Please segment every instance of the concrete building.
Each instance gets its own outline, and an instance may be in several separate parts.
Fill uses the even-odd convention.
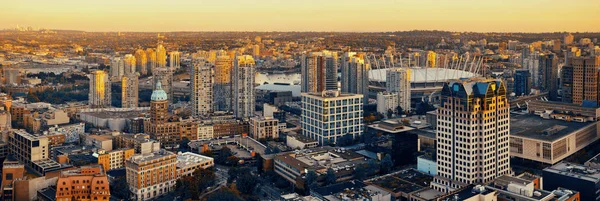
[[[252,117],[249,122],[250,128],[250,136],[256,140],[261,139],[274,139],[279,138],[279,124],[278,126],[279,121],[278,120],[271,117]]]
[[[48,138],[44,136],[39,136],[30,134],[22,130],[15,130],[9,134],[8,146],[9,150],[9,154],[13,156],[17,160],[23,163],[27,167],[39,174],[43,175],[46,171],[55,170],[62,166],[50,158],[49,145]]]
[[[134,73],[133,73],[122,77],[121,82],[122,91],[121,98],[121,107],[124,108],[133,108],[138,107],[139,97],[138,92],[139,94],[138,83],[139,85],[138,75]]]
[[[396,113],[396,108],[399,106],[398,101],[398,94],[396,93],[382,92],[378,93],[377,94],[377,112],[386,115],[389,109],[395,113]]]
[[[15,86],[21,83],[21,78],[22,70],[20,69],[13,68],[9,68],[3,70],[4,83],[7,85],[11,85]]]
[[[509,106],[506,96],[505,84],[498,80],[470,79],[472,80],[457,80],[446,83],[441,91],[442,101],[437,114],[437,175],[431,185],[433,189],[444,192],[453,191],[470,184],[483,183],[489,182],[500,176],[510,173],[509,150],[509,131],[510,127]]]
[[[245,55],[241,56],[236,56],[236,59],[234,61],[234,66],[232,78],[233,78],[233,96],[234,100],[233,109],[235,117],[239,119],[247,119],[254,116],[255,106],[254,84],[255,74],[254,76],[255,68],[255,62],[253,58],[249,55]]]
[[[581,200],[597,200],[600,196],[600,169],[598,169],[577,164],[565,162],[561,162],[543,170],[542,175],[544,183],[544,189],[552,189],[565,188],[576,191],[580,193]]]
[[[350,181],[334,184],[316,189],[311,191],[311,195],[321,200],[332,201],[360,200],[379,201],[390,201],[394,200],[391,193],[381,188],[377,187],[373,185],[368,185],[358,180],[353,180],[355,181]]]
[[[301,61],[301,76],[302,74],[301,83],[301,91],[304,92],[319,93],[325,90],[338,90],[337,83],[337,71],[338,57],[337,52],[332,52],[325,50],[320,52],[312,52],[303,54]]]
[[[600,106],[600,93],[598,93],[600,80],[599,73],[600,75],[600,56],[593,57],[581,57],[567,58],[571,61],[567,62],[571,65],[562,66],[561,77],[563,96],[563,102],[567,102],[580,105],[586,102],[585,104],[597,107]]]
[[[214,166],[214,160],[213,158],[194,153],[190,152],[186,152],[184,153],[178,153],[176,157],[177,158],[177,162],[176,166],[178,178],[189,176],[193,176],[193,172],[198,169],[206,169]]]
[[[200,140],[205,140],[214,138],[214,130],[213,125],[209,124],[205,124],[207,125],[198,125],[198,135],[197,139]]]
[[[90,108],[103,108],[111,106],[111,84],[109,79],[105,72],[100,70],[96,70],[90,74],[89,95],[89,100],[88,98]]]
[[[302,135],[306,136],[318,141],[322,145],[333,143],[334,145],[340,137],[349,137],[350,140],[355,139],[362,135],[363,131],[363,103],[361,94],[341,94],[336,90],[333,91],[325,91],[318,93],[302,93],[302,113],[301,117]]]
[[[85,140],[85,144],[86,146],[90,146],[98,149],[102,149],[106,151],[112,151],[113,149],[113,140],[114,136],[106,134],[100,135],[95,135],[91,134],[86,136]]]
[[[97,163],[102,166],[105,171],[107,171],[122,168],[125,166],[125,161],[135,154],[135,150],[132,148],[124,148],[122,149],[117,149],[110,151],[103,150],[99,150],[97,153],[98,162]]]
[[[317,141],[302,135],[292,134],[288,134],[286,137],[286,145],[291,148],[294,149],[305,149],[317,147],[320,143]]]
[[[117,80],[123,76],[124,74],[125,76],[125,60],[121,57],[112,57],[110,60],[110,80]]]
[[[62,110],[56,109],[58,110],[50,110],[46,112],[45,112],[41,115],[42,121],[43,126],[49,126],[47,127],[53,126],[67,124],[70,122],[70,118],[68,117],[67,113]]]
[[[178,177],[176,168],[177,162],[177,155],[171,152],[164,150],[160,150],[154,153],[134,155],[125,162],[127,182],[129,185],[129,189],[133,194],[136,200],[150,200],[167,193],[175,189],[175,184]]]
[[[160,150],[160,142],[150,139],[150,135],[144,134],[122,134],[114,137],[114,141],[117,149],[133,148],[136,154],[148,154]]]
[[[370,65],[365,59],[365,53],[346,52],[342,57],[341,70],[341,93],[363,94],[363,104],[369,104],[369,77],[368,72],[370,69]]]
[[[181,52],[176,51],[173,51],[169,52],[169,67],[175,70],[177,70],[181,68]]]
[[[100,165],[93,165],[91,166],[83,166],[77,169],[67,170],[61,172],[56,185],[56,200],[93,200],[108,201],[110,198],[110,189],[107,175]]]
[[[573,117],[563,114],[546,114],[544,118],[534,115],[511,115],[510,126],[510,153],[511,157],[516,157],[548,164],[554,164],[559,162],[568,157],[599,139],[598,130],[599,124],[595,121],[582,122],[582,120],[576,120],[577,116]]]
[[[213,100],[214,96],[213,92],[214,80],[214,70],[215,66],[204,58],[194,60],[190,81],[191,79],[192,96],[191,94],[192,110],[192,115],[197,117],[198,116],[205,116],[210,114],[214,112],[214,105]]]
[[[147,112],[151,109],[147,107],[139,107],[135,108],[107,108],[85,109],[80,110],[78,114],[78,119],[83,122],[92,124],[98,128],[106,128],[115,131],[124,131],[127,125],[127,121],[133,119],[138,118],[142,114]]]
[[[144,126],[144,131],[149,134],[154,139],[160,142],[163,146],[167,146],[172,147],[177,146],[180,139],[180,131],[179,129],[180,123],[169,118],[171,116],[168,111],[168,97],[166,92],[162,89],[160,81],[156,83],[156,87],[151,96],[150,118],[145,121]]]
[[[214,109],[217,111],[232,111],[232,83],[231,79],[233,68],[233,60],[228,56],[223,55],[221,56],[216,56],[215,64],[214,77]]]
[[[398,104],[402,109],[406,111],[410,110],[411,106],[411,91],[410,76],[411,70],[409,69],[396,68],[392,69],[388,69],[386,72],[386,91],[391,92],[397,94],[398,98]]]
[[[117,78],[120,78],[121,76],[132,75],[136,73],[136,59],[134,55],[130,54],[126,54],[123,58],[124,64],[124,70],[122,75]]]

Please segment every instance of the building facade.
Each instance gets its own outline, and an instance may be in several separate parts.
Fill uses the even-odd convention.
[[[540,54],[539,69],[539,75],[540,89],[544,91],[548,91],[548,99],[553,100],[557,100],[558,94],[558,58],[555,54],[549,53],[551,54]]]
[[[342,58],[341,71],[342,72],[341,77],[341,93],[363,94],[363,104],[368,104],[369,98],[369,85],[368,72],[370,69],[370,64],[364,60],[365,54],[361,53],[357,54],[353,52],[349,52],[344,54]]]
[[[110,197],[110,189],[107,175],[100,165],[93,165],[91,166],[84,166],[77,169],[64,171],[61,172],[56,185],[56,200],[93,200],[108,201]]]
[[[531,75],[528,69],[518,69],[515,71],[514,78],[514,92],[516,96],[522,96],[527,95],[530,93],[531,89]]]
[[[599,77],[600,73],[600,56],[596,56],[594,57],[578,57],[568,58],[570,61],[568,66],[563,66],[561,80],[564,94],[566,98],[563,98],[563,102],[572,102],[570,103],[581,105],[584,101],[595,106],[600,106],[600,93],[597,91],[600,89],[599,85],[600,79]]]
[[[396,112],[396,108],[399,106],[398,101],[398,95],[395,93],[383,92],[381,92],[377,94],[377,112],[385,115],[390,110],[395,113]]]
[[[241,119],[246,119],[254,116],[255,108],[254,82],[255,78],[254,71],[255,73],[255,62],[251,55],[244,55],[242,56],[236,56],[236,59],[234,61],[233,81],[234,113],[235,117]]]
[[[395,68],[393,69],[388,69],[386,72],[386,91],[389,92],[396,93],[398,97],[398,104],[402,109],[406,111],[410,110],[411,106],[411,98],[410,69]]]
[[[265,138],[275,139],[279,137],[279,120],[271,117],[254,117],[250,118],[250,133],[251,137],[258,140],[259,139],[267,139]]]
[[[165,194],[175,189],[175,184],[178,177],[176,168],[177,162],[177,155],[171,152],[164,150],[160,150],[155,153],[134,155],[125,162],[127,182],[129,186],[129,190],[133,193],[135,200],[149,200]]]
[[[445,84],[441,93],[441,105],[438,109],[437,116],[437,157],[438,175],[431,184],[432,188],[444,192],[452,191],[470,184],[489,182],[502,175],[509,174],[510,168],[509,163],[509,133],[510,127],[509,106],[507,98],[505,85],[499,80],[481,80],[473,79],[452,81]]]
[[[89,96],[88,100],[90,108],[103,108],[111,106],[111,84],[107,74],[104,71],[98,70],[90,73]]]
[[[173,84],[173,70],[170,68],[162,67],[158,67],[160,68],[155,68],[152,73],[153,73],[153,88],[156,88],[156,84],[159,80],[161,82],[162,88],[166,93],[167,95],[168,101],[174,101],[173,98],[173,92],[172,88]]]
[[[132,148],[126,148],[122,149],[118,149],[110,151],[106,151],[102,150],[98,151],[98,164],[102,166],[105,171],[107,171],[122,168],[125,166],[125,161],[135,154],[135,150]]]
[[[231,79],[233,68],[233,63],[232,59],[228,56],[224,55],[220,56],[215,55],[216,59],[215,58],[214,83],[214,110],[219,111],[232,111],[232,84]]]
[[[363,134],[363,103],[361,94],[341,94],[337,91],[324,91],[321,93],[302,93],[302,109],[301,122],[303,135],[318,141],[321,145],[325,144],[336,143],[339,137],[349,137],[355,139]]]
[[[121,103],[121,107],[124,108],[133,108],[138,106],[139,98],[139,94],[138,96],[139,91],[138,84],[139,84],[138,75],[135,73],[127,75],[126,75],[122,77],[121,82],[122,91]]]
[[[314,52],[306,53],[302,56],[301,63],[301,92],[312,92],[319,93],[325,90],[338,90],[337,83],[337,74],[338,56],[336,52],[332,52],[326,50],[319,52]]]
[[[191,95],[192,108],[192,115],[197,117],[198,116],[205,116],[210,114],[214,111],[213,107],[214,105],[213,101],[214,69],[214,65],[205,59],[195,59],[194,61],[191,74],[192,96]]]

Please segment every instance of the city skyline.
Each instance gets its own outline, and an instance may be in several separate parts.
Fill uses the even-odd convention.
[[[378,32],[412,30],[434,30],[488,32],[596,32],[600,30],[593,22],[600,17],[600,13],[596,12],[600,5],[592,0],[583,0],[566,4],[557,0],[535,0],[531,1],[503,0],[486,1],[464,0],[450,2],[437,0],[413,1],[382,0],[366,2],[355,0],[321,2],[313,0],[298,2],[280,2],[272,0],[252,1],[229,0],[223,1],[199,1],[183,0],[167,4],[157,1],[130,1],[124,2],[112,0],[97,2],[66,0],[49,2],[36,0],[28,0],[24,2],[6,3],[0,11],[0,29],[13,28],[19,25],[63,30],[143,32],[198,31],[325,31],[348,32]]]

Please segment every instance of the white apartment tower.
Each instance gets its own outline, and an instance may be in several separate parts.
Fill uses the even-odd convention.
[[[114,80],[117,80],[121,78],[125,73],[125,60],[121,57],[113,57],[109,60],[111,60],[110,73],[110,78]]]
[[[251,55],[243,55],[241,56],[237,56],[234,60],[234,66],[232,78],[233,84],[233,94],[234,102],[233,107],[235,118],[246,119],[254,116],[255,108],[254,84],[255,76],[254,74],[255,70],[255,62]]]
[[[398,104],[402,109],[406,111],[410,110],[411,106],[411,96],[410,73],[410,69],[406,68],[393,68],[387,70],[386,75],[386,92],[396,93],[398,97]]]
[[[193,61],[193,65],[191,75],[192,94],[191,99],[193,107],[192,112],[193,116],[204,116],[208,115],[213,112],[213,96],[214,74],[214,65],[210,62],[204,58],[198,58]]]
[[[398,95],[395,93],[384,92],[381,92],[377,93],[377,112],[383,114],[387,114],[388,110],[392,110],[395,114],[398,103]]]
[[[506,95],[506,89],[504,83],[500,80],[470,79],[472,80],[456,80],[445,84],[441,93],[441,106],[437,111],[437,157],[438,175],[431,184],[432,188],[445,192],[450,192],[467,185],[487,183],[500,176],[510,173],[509,140],[510,121],[509,116],[509,105]]]
[[[146,53],[143,49],[139,49],[135,51],[136,65],[136,71],[140,73],[142,75],[147,75],[148,71],[147,72],[148,61]]]
[[[122,108],[134,108],[138,106],[139,94],[138,96],[139,91],[138,86],[138,75],[137,73],[133,73],[128,75],[122,76],[121,83],[122,90],[121,105]]]
[[[218,52],[212,52],[210,53],[214,53],[215,69],[215,75],[214,98],[214,107],[215,111],[231,111],[232,99],[232,83],[231,79],[233,68],[233,60],[229,56],[225,55],[216,56]]]
[[[363,103],[368,105],[369,95],[369,85],[368,72],[370,69],[370,65],[365,60],[365,55],[361,53],[358,54],[354,52],[349,52],[342,55],[341,72],[341,92],[344,93],[363,94]]]
[[[90,73],[89,96],[88,100],[89,102],[90,108],[103,108],[111,106],[111,84],[107,74],[103,70],[98,70]]]
[[[165,48],[162,44],[158,44],[158,45],[155,52],[156,56],[156,65],[155,67],[159,68],[163,68],[167,67],[166,62],[167,57],[167,53]]]
[[[302,93],[302,111],[301,118],[302,134],[317,141],[322,145],[335,144],[340,137],[349,137],[355,139],[363,134],[363,94],[342,94],[336,90],[327,90],[320,93]]]
[[[123,74],[121,75],[128,75],[135,74],[136,72],[136,59],[134,55],[130,54],[126,54],[123,58],[124,64]]]

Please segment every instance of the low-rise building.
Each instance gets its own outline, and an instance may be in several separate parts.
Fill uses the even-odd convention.
[[[177,169],[178,177],[191,176],[193,176],[193,172],[198,169],[203,168],[201,169],[206,169],[214,166],[214,160],[213,158],[190,152],[187,152],[183,153],[178,153],[177,156],[177,166],[176,164]]]
[[[288,134],[286,137],[286,145],[291,148],[294,149],[302,149],[313,148],[318,146],[318,141],[301,135],[295,134]]]
[[[135,154],[134,149],[132,148],[125,148],[121,149],[118,149],[110,151],[103,150],[99,150],[97,154],[98,161],[97,163],[103,167],[105,171],[122,168],[125,166],[125,161]]]
[[[269,138],[271,139],[275,139],[279,137],[279,124],[278,126],[279,121],[278,120],[271,117],[254,117],[250,118],[250,135],[255,139],[265,139]]]
[[[112,151],[113,149],[113,140],[114,136],[104,134],[106,135],[88,135],[86,138],[85,145],[94,147],[98,149],[102,149],[106,151]]]
[[[198,125],[198,134],[197,139],[200,140],[206,140],[214,138],[213,127],[213,125],[209,124],[205,124],[201,125]]]
[[[325,187],[314,189],[316,190],[311,190],[311,195],[319,199],[329,201],[361,200],[378,201],[390,201],[394,200],[390,193],[376,186],[364,184],[363,182],[356,180],[352,180],[354,181],[349,181],[330,185]]]
[[[544,169],[542,173],[543,181],[543,189],[555,189],[564,188],[580,192],[581,200],[596,200],[600,195],[600,169],[567,162],[561,162]]]
[[[84,166],[77,169],[67,170],[61,172],[56,185],[56,200],[93,200],[108,201],[110,197],[110,189],[107,175],[100,165],[93,165],[91,166]]]
[[[150,136],[146,134],[122,134],[114,137],[116,147],[119,149],[126,148],[133,148],[137,154],[146,154],[154,152],[160,150],[160,142],[150,139]]]
[[[135,200],[149,200],[165,194],[173,190],[174,190],[176,181],[178,177],[176,168],[177,162],[177,157],[174,153],[164,150],[160,150],[152,153],[134,155],[125,162],[127,182],[129,186],[129,190],[133,193]]]

